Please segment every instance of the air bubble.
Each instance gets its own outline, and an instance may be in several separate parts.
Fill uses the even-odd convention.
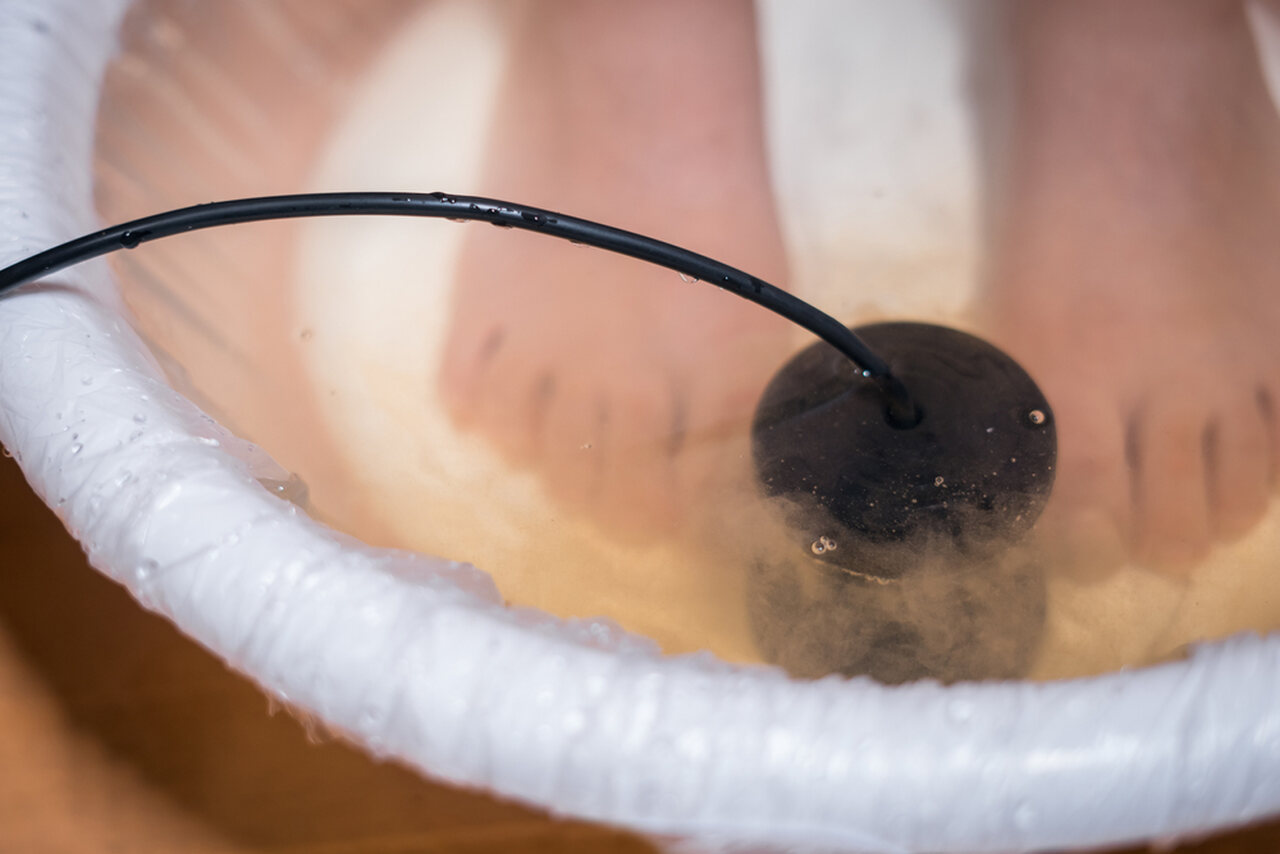
[[[309,341],[314,337],[314,330],[310,328],[304,328],[299,333],[299,337],[303,342]]]
[[[1047,416],[1044,411],[1037,409],[1033,409],[1027,413],[1027,418],[1030,423],[1037,426],[1042,425],[1047,421]]]
[[[941,487],[945,485],[945,480],[943,476],[937,476],[934,480],[935,487]]]
[[[78,442],[71,446],[70,451],[72,455],[78,455],[83,449],[83,444]]]
[[[135,413],[133,416],[133,422],[140,424],[146,423],[148,417],[143,413]]]
[[[838,547],[837,542],[829,536],[821,536],[811,544],[811,551],[815,554],[821,554],[831,551],[835,551]]]

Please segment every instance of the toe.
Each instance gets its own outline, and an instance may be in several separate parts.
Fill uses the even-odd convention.
[[[680,514],[675,477],[669,453],[670,435],[670,391],[655,373],[632,378],[625,390],[610,388],[610,423],[600,475],[600,488],[590,510],[611,532],[625,537],[646,539],[675,530]]]
[[[1205,450],[1207,428],[1203,414],[1180,405],[1150,406],[1135,420],[1132,451],[1135,465],[1136,554],[1143,563],[1183,574],[1207,553],[1211,537]]]
[[[527,380],[527,386],[507,399],[515,403],[515,411],[507,413],[494,411],[491,422],[493,434],[505,437],[512,460],[518,465],[528,465],[547,458],[549,445],[566,437],[553,435],[547,427],[557,410],[573,407],[573,403],[567,401],[557,373],[547,366],[534,370]]]
[[[612,402],[608,388],[576,386],[566,378],[555,408],[549,412],[543,427],[545,443],[544,482],[556,497],[578,510],[588,510],[600,501],[605,487],[605,468],[611,452]]]
[[[1119,407],[1097,395],[1083,394],[1076,400],[1058,395],[1054,405],[1058,424],[1059,452],[1054,490],[1039,529],[1057,563],[1077,575],[1104,574],[1122,563],[1129,550],[1132,497],[1125,450],[1125,430]]]
[[[471,386],[458,392],[453,409],[453,418],[458,427],[484,438],[510,463],[518,467],[529,467],[539,463],[544,454],[547,420],[558,404],[558,377],[550,366],[538,360],[517,358],[515,353],[501,352],[471,371]]]
[[[1268,481],[1273,489],[1280,481],[1280,420],[1277,416],[1276,404],[1280,393],[1280,379],[1269,384],[1259,387],[1256,392],[1256,406],[1261,415],[1268,438],[1269,450],[1269,465],[1267,469]]]
[[[501,360],[507,331],[500,325],[494,324],[481,328],[467,328],[465,323],[455,324],[449,333],[437,381],[441,397],[455,423],[461,427],[472,426],[480,417],[485,405],[482,389],[486,388],[494,363]]]
[[[1214,536],[1224,539],[1238,537],[1250,528],[1263,514],[1269,497],[1272,465],[1271,442],[1266,421],[1255,397],[1248,395],[1221,410],[1219,415],[1211,424],[1206,441],[1206,461],[1209,490],[1208,496]]]

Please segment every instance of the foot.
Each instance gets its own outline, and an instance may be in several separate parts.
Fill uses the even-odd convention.
[[[1200,560],[1214,541],[1237,537],[1261,517],[1270,498],[1280,443],[1274,409],[1280,401],[1280,239],[1280,121],[1268,95],[1239,2],[1180,3],[1073,1],[1017,5],[1013,25],[1017,61],[1005,198],[998,205],[989,307],[994,337],[1020,359],[1042,385],[1057,414],[1060,455],[1055,493],[1044,518],[1047,531],[1078,565],[1110,566],[1126,559],[1179,572]]]
[[[584,508],[611,526],[668,534],[725,467],[726,437],[743,431],[765,382],[784,356],[789,328],[764,310],[703,283],[684,283],[676,273],[604,252],[534,235],[471,225],[461,252],[452,318],[440,380],[441,395],[458,425],[490,440],[512,461],[538,472],[554,496]],[[755,28],[751,4],[734,0],[689,4],[664,0],[635,3],[564,2],[531,10],[519,21],[488,150],[483,192],[605,222],[690,247],[780,284],[786,269],[766,167],[758,83]]]

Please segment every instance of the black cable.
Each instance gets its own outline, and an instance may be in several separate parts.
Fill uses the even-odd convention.
[[[411,193],[360,192],[286,195],[217,202],[187,207],[115,225],[56,246],[0,270],[0,295],[66,267],[121,249],[131,249],[143,243],[176,234],[217,226],[276,219],[322,216],[365,215],[397,215],[484,221],[499,226],[538,232],[622,254],[672,269],[688,277],[715,285],[763,307],[807,329],[853,361],[883,391],[891,420],[901,426],[913,426],[920,417],[903,384],[893,376],[887,363],[868,348],[864,342],[840,322],[806,302],[754,276],[710,258],[664,242],[602,224],[514,203],[480,197]]]

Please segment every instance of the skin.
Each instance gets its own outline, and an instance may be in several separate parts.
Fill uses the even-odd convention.
[[[1183,574],[1216,543],[1242,535],[1261,517],[1272,494],[1280,436],[1273,410],[1280,397],[1280,301],[1267,297],[1280,263],[1280,130],[1239,1],[1045,0],[1008,6],[1008,116],[986,143],[1001,154],[991,175],[989,273],[982,308],[986,333],[1030,369],[1056,409],[1060,446],[1057,486],[1042,525],[1054,553],[1082,571],[1101,571],[1129,561]],[[787,349],[785,329],[753,307],[605,255],[474,228],[462,253],[440,391],[458,423],[485,436],[514,462],[541,473],[553,494],[611,524],[663,536],[733,464],[711,450],[729,425],[741,424]],[[490,142],[483,191],[586,215],[685,244],[785,285],[786,264],[769,189],[760,112],[759,72],[752,4],[734,1],[601,3],[574,0],[546,6],[522,19]]]
[[[555,496],[617,529],[646,536],[667,535],[682,526],[692,503],[733,470],[718,439],[749,416],[772,370],[785,355],[789,327],[762,310],[707,285],[681,282],[677,275],[607,253],[494,229],[471,228],[462,249],[440,389],[458,424],[486,436],[516,463],[540,473]],[[483,191],[595,219],[676,242],[785,286],[786,265],[766,168],[752,5],[732,0],[614,4],[572,1],[523,9],[489,147]]]
[[[1236,538],[1264,513],[1274,484],[1278,433],[1273,408],[1280,392],[1280,302],[1271,297],[1280,268],[1280,246],[1273,233],[1280,214],[1280,123],[1265,86],[1241,4],[1233,2],[1086,2],[1014,4],[1011,21],[1013,93],[1005,172],[999,177],[990,282],[985,303],[992,335],[1031,370],[1056,408],[1061,450],[1058,480],[1044,526],[1056,552],[1098,572],[1127,559],[1177,574],[1188,571],[1216,542]]]

